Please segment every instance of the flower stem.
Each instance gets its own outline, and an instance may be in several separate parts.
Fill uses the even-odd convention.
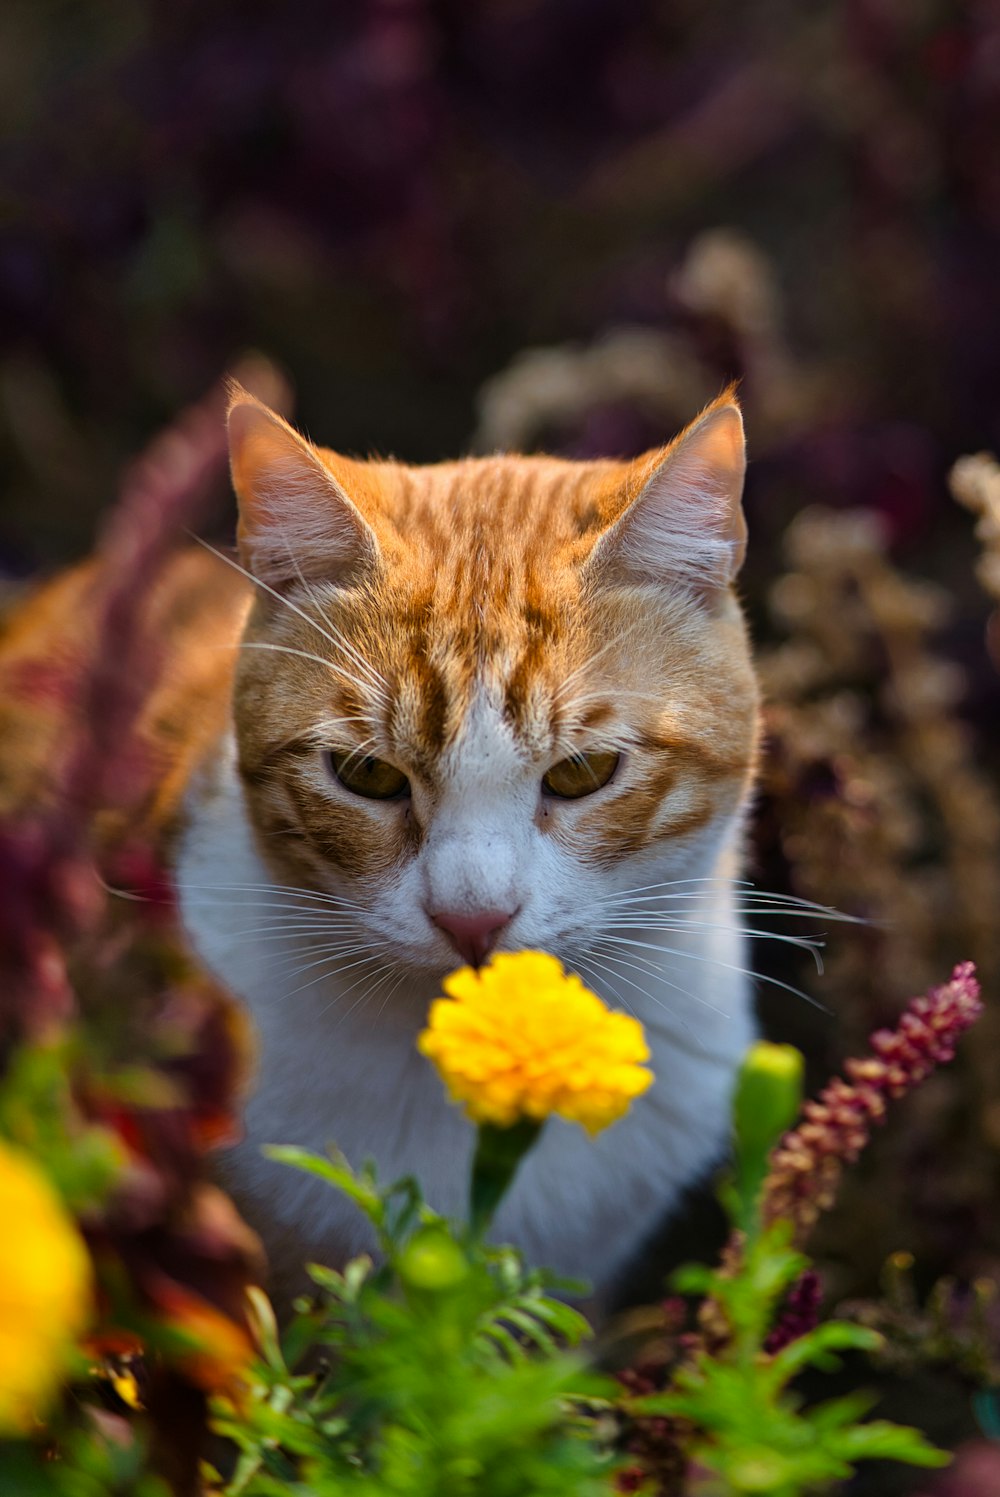
[[[492,1124],[480,1124],[472,1168],[470,1191],[470,1234],[474,1240],[483,1237],[523,1158],[533,1145],[541,1130],[541,1123],[523,1118],[505,1129]]]

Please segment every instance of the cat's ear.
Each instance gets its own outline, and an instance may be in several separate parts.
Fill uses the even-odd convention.
[[[585,566],[589,575],[606,581],[677,582],[702,591],[723,588],[733,581],[744,559],[748,534],[741,501],[746,464],[743,422],[733,393],[726,392],[682,432],[667,449],[649,454],[632,464],[627,505],[597,542]]]
[[[242,564],[261,581],[274,588],[300,580],[322,578],[340,583],[375,564],[379,550],[371,529],[319,453],[286,422],[243,389],[233,389],[228,417],[231,477],[239,503],[238,547]]]

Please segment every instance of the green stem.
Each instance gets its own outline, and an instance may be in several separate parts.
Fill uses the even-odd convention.
[[[503,1129],[492,1124],[480,1124],[472,1168],[470,1191],[470,1235],[477,1240],[483,1237],[523,1158],[531,1148],[541,1130],[541,1124],[529,1119],[523,1119]]]

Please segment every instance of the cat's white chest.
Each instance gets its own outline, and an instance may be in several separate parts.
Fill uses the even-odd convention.
[[[383,1004],[384,989],[363,1002],[355,968],[315,958],[315,938],[285,937],[265,894],[272,880],[254,845],[235,771],[226,763],[210,792],[202,793],[178,859],[177,880],[184,924],[203,961],[251,1008],[259,1033],[258,1076],[246,1114],[246,1140],[223,1164],[223,1175],[252,1224],[261,1226],[279,1277],[290,1282],[295,1266],[315,1257],[335,1262],[371,1244],[358,1212],[321,1183],[265,1159],[260,1150],[268,1143],[293,1144],[321,1151],[334,1143],[354,1165],[373,1157],[383,1180],[416,1173],[432,1205],[449,1215],[464,1212],[473,1132],[413,1043],[437,987],[407,977]],[[680,1191],[717,1159],[724,1147],[733,1070],[752,1036],[753,1023],[746,981],[739,975],[741,940],[723,894],[709,934],[671,938],[692,943],[689,957],[662,959],[659,980],[643,979],[642,992],[610,961],[608,1002],[624,999],[646,1026],[656,1082],[626,1118],[592,1141],[579,1128],[553,1120],[519,1174],[496,1222],[496,1235],[522,1247],[534,1261],[605,1286],[670,1210]]]

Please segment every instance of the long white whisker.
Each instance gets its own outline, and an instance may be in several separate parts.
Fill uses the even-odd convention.
[[[296,886],[287,886],[268,883],[238,884],[207,883],[201,884],[184,882],[183,888],[187,889],[247,893],[261,892],[270,895],[282,895],[291,898],[301,898],[342,905],[357,909],[363,908],[357,901],[350,900],[343,896],[337,896]]]
[[[677,918],[681,919],[696,918],[701,912],[709,916],[717,909],[715,904],[696,900],[688,905],[681,898],[675,903],[648,902],[644,900],[631,901],[609,907],[612,918],[631,919],[636,922],[654,918],[669,919]],[[725,913],[758,918],[788,918],[817,920],[823,918],[822,912],[805,909],[786,910],[780,906],[757,903],[745,904],[725,905]]]
[[[351,970],[377,959],[365,948],[352,947],[345,950],[328,947],[323,954],[310,963],[301,963],[296,966],[285,965],[279,972],[282,981],[291,981],[300,976],[321,966],[330,968],[326,975],[332,977]],[[300,992],[301,988],[296,988],[282,994],[283,999],[293,992]],[[348,956],[355,960],[347,961]]]
[[[338,768],[341,775],[351,768],[355,761],[366,756],[375,745],[374,739],[370,737],[350,750],[344,761]]]
[[[587,957],[578,955],[569,965],[582,969],[588,969],[592,972],[597,979],[599,985],[608,989],[616,1000],[635,1017],[635,1011],[624,998],[611,981],[611,977],[616,975],[609,966],[605,967],[603,974],[596,960],[592,961]],[[585,970],[580,975],[587,975]]]
[[[343,651],[369,679],[369,685],[375,688],[377,695],[384,701],[387,694],[387,685],[383,679],[355,648],[348,641],[331,633],[289,598],[255,576],[239,563],[200,537],[194,536],[196,540],[208,551],[268,594],[318,632],[335,649]]]
[[[164,902],[139,893],[114,886],[105,880],[95,868],[94,875],[97,883],[104,892],[113,897],[132,902],[157,904]]]
[[[608,973],[627,982],[643,997],[650,1001],[670,1015],[672,1021],[676,1021],[690,1038],[696,1050],[703,1056],[706,1052],[706,1046],[691,1024],[683,1016],[654,996],[649,990],[626,978],[610,965],[608,959],[600,959],[592,951],[584,960],[592,966],[600,981],[602,972],[606,975],[602,979],[610,985]],[[687,989],[676,988],[683,996],[689,998],[693,996]],[[672,1038],[672,1044],[677,1045],[676,1034]]]
[[[365,981],[366,974],[362,973],[351,985],[342,992],[335,995],[333,999],[320,1011],[320,1016],[324,1015],[342,999],[352,992]],[[358,1002],[363,1000],[371,990],[370,988],[338,1020],[338,1024],[343,1022],[357,1006]],[[387,963],[377,967],[371,977],[373,981],[385,972],[386,968],[391,967],[391,963]],[[374,957],[368,960],[374,962]],[[313,981],[322,980],[318,978]]]
[[[702,931],[729,932],[733,927],[723,924],[711,923],[683,917],[657,917],[645,919],[639,915],[626,918],[601,922],[602,930],[639,930],[648,932],[659,931],[682,933],[688,931]],[[819,947],[823,944],[820,938],[811,938],[741,926],[741,934],[760,939],[774,941],[806,951],[813,959],[818,974],[822,975],[824,969]]]
[[[308,924],[282,923],[233,927],[230,933],[236,936],[251,936],[255,939],[274,941],[302,937],[310,939],[325,935],[345,938],[349,934],[357,934],[358,928],[356,921],[346,921],[341,923],[327,922]]]
[[[747,976],[783,989],[822,1011],[828,1013],[827,1007],[803,991],[784,981],[765,973],[761,973],[723,961],[718,958],[704,956],[678,948],[674,948],[652,943],[636,941],[617,936],[607,936],[600,939],[603,943],[646,949],[666,955],[679,957],[715,966]]]
[[[780,913],[795,917],[810,915],[844,923],[861,924],[870,923],[863,917],[853,916],[803,898],[757,890],[747,881],[715,877],[706,879],[674,880],[624,890],[602,897],[602,905],[615,905],[698,899],[711,899],[717,891],[733,890],[738,898],[749,902],[769,913]],[[660,894],[653,892],[659,889],[667,889],[679,891]],[[704,886],[697,889],[686,888],[690,883]]]
[[[360,914],[360,907],[321,906],[297,906],[277,901],[230,899],[215,899],[203,897],[186,903],[189,909],[206,909],[231,910],[238,913],[243,911],[249,918],[256,912],[262,912],[261,918],[270,919],[272,911],[277,915],[286,915],[290,918],[314,916],[318,919],[325,916],[332,920]]]
[[[728,1020],[731,1015],[714,1005],[702,996],[687,989],[665,977],[661,969],[645,958],[639,957],[635,960],[629,960],[617,952],[607,952],[607,957],[613,961],[615,971],[622,965],[648,976],[680,993],[684,997],[692,999],[718,1016]],[[604,947],[611,943],[622,944],[614,938],[598,937],[592,944],[588,951],[592,953],[595,947]],[[632,983],[637,989],[668,1012],[673,1012],[652,994]],[[622,980],[628,983],[629,979],[622,976]]]
[[[330,737],[333,731],[340,726],[348,724],[371,727],[370,717],[355,714],[320,720],[311,731],[303,736],[307,739],[314,741],[320,747],[328,746]]]
[[[262,641],[241,641],[234,647],[243,650],[258,650],[271,651],[312,661],[322,666],[338,679],[347,680],[364,691],[371,690],[371,683],[355,675],[340,665],[307,651],[274,643]],[[346,718],[342,721],[360,720]]]
[[[348,934],[327,932],[327,939],[322,939],[323,933],[317,933],[301,946],[288,952],[285,965],[299,961],[306,956],[317,956],[323,954],[344,956],[353,955],[366,950],[384,950],[383,943],[369,939],[360,939],[357,932]]]
[[[361,993],[358,996],[352,1005],[342,1014],[338,1018],[336,1027],[344,1023],[356,1009],[365,1005],[369,1000],[374,990],[374,984],[377,979],[378,974],[375,974],[372,979],[368,987]]]
[[[373,1020],[373,1028],[377,1025],[386,1007],[391,999],[399,988],[406,976],[405,970],[399,972],[394,983],[388,988],[376,1013]],[[383,982],[389,977],[392,971],[391,966],[387,966],[384,972],[378,981]],[[370,991],[370,996],[374,996],[378,984]]]
[[[300,583],[310,602],[320,615],[323,616],[323,601],[316,590],[305,576],[297,558],[293,551],[287,534],[283,534],[282,538],[296,571]],[[355,651],[356,657],[383,691],[383,701],[389,690],[389,684],[378,670],[358,652]],[[343,647],[353,650],[348,641],[344,641],[337,631]]]
[[[236,911],[262,910],[266,912],[257,917],[264,923],[244,926],[245,930],[288,928],[330,929],[357,928],[359,911],[341,910],[336,907],[325,909],[321,907],[293,909],[279,903],[249,906],[239,903],[224,902],[214,906],[209,902],[206,907],[213,908],[231,908]]]
[[[318,966],[337,967],[344,954],[354,955],[359,950],[377,951],[381,949],[377,943],[369,943],[364,947],[356,947],[349,954],[337,951],[302,966],[287,974],[288,981]],[[339,968],[338,972],[346,972],[377,960],[375,956],[363,955]],[[299,986],[282,995],[285,999],[293,996],[312,984],[311,982]],[[320,980],[321,976],[330,974],[320,974],[315,980]]]
[[[309,938],[326,935],[333,939],[346,939],[348,935],[357,935],[359,931],[357,921],[346,920],[305,923],[278,921],[259,924],[233,925],[227,933],[236,936],[256,937],[271,939],[290,938],[298,936]]]
[[[695,903],[689,906],[682,903],[666,905],[658,902],[651,905],[642,900],[610,908],[611,918],[632,920],[636,923],[650,919],[695,919],[702,913],[711,916],[716,908],[715,904]],[[760,918],[778,918],[786,915],[792,918],[806,918],[815,920],[821,918],[820,913],[807,910],[786,911],[781,908],[758,904],[744,905],[726,905],[725,913]]]

